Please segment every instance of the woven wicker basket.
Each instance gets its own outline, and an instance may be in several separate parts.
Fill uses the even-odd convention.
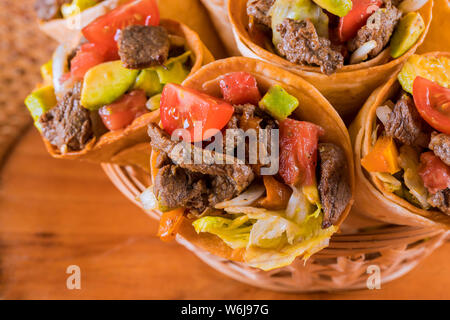
[[[442,244],[450,233],[435,229],[430,229],[402,226],[369,224],[365,221],[364,228],[346,225],[342,225],[343,232],[332,237],[329,247],[312,256],[305,264],[300,258],[296,260],[290,266],[266,272],[218,257],[196,247],[181,237],[177,236],[177,241],[195,254],[202,260],[213,268],[234,279],[248,284],[266,289],[288,292],[334,291],[366,288],[369,276],[368,267],[374,265],[379,267],[382,285],[407,273]],[[144,173],[129,167],[125,167],[109,164],[103,164],[102,166],[107,175],[119,190],[128,198],[137,205],[142,208],[136,197],[149,185],[150,177]],[[160,219],[153,212],[145,211],[154,219]]]

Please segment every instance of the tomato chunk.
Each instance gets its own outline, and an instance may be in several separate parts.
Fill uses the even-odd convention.
[[[359,29],[365,25],[369,16],[379,8],[383,4],[383,0],[352,0],[352,8],[348,14],[343,17],[339,18],[338,33],[338,37],[341,42],[345,42],[356,36]]]
[[[423,119],[431,126],[437,130],[450,135],[450,89],[441,86],[427,79],[426,79],[419,76],[415,78],[413,85],[413,96],[416,107]]]
[[[103,107],[99,109],[99,114],[102,118],[103,122],[108,129],[112,131],[124,128],[133,122],[134,119],[147,112],[148,112],[145,105],[147,101],[146,95],[144,91],[140,90],[135,90],[125,95],[117,101],[109,105]]]
[[[177,234],[183,220],[184,210],[183,208],[179,208],[174,210],[163,213],[161,217],[158,231],[158,235],[162,240],[167,242],[175,239],[176,235]]]
[[[170,135],[177,129],[185,129],[189,136],[183,135],[184,141],[194,142],[206,140],[214,135],[224,128],[231,118],[234,112],[234,108],[228,103],[220,99],[208,95],[190,88],[186,88],[176,84],[168,84],[164,87],[161,98],[160,110],[162,126]]]
[[[435,156],[433,152],[425,152],[420,156],[421,164],[419,170],[419,174],[423,181],[429,192],[433,194],[439,191],[450,187],[450,167],[445,164],[441,159]]]
[[[324,134],[324,129],[316,125],[309,122],[295,120],[288,118],[280,123],[280,139],[279,172],[286,184],[293,185],[309,186],[314,184],[316,180],[315,173],[317,162],[317,152],[319,137]]]
[[[222,77],[219,84],[221,89],[224,100],[233,104],[241,104],[250,103],[256,105],[261,100],[261,96],[259,91],[255,77],[250,74],[246,72],[233,72],[227,74]]]
[[[95,20],[83,29],[82,32],[85,37],[89,42],[94,43],[104,48],[108,51],[117,51],[116,35],[118,31],[130,25],[158,25],[160,20],[158,8],[155,0],[135,0],[120,6]]]
[[[94,44],[87,43],[81,46],[80,50],[78,50],[75,57],[71,61],[71,77],[75,80],[82,80],[89,69],[101,63],[105,62],[104,53],[97,49]]]

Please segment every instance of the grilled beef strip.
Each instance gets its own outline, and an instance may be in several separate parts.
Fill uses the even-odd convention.
[[[331,41],[323,37],[319,37],[313,24],[309,19],[299,21],[287,18],[281,24],[277,26],[277,31],[281,33],[282,40],[277,47],[278,51],[290,62],[302,65],[306,64],[311,65],[319,66],[324,74],[331,74],[343,66],[344,58],[340,52],[334,50],[331,45]]]
[[[127,27],[121,31],[118,41],[119,51],[119,55],[125,67],[131,69],[141,69],[164,64],[168,57],[170,46],[169,38],[166,29],[160,26],[149,26],[133,25]]]
[[[93,129],[90,112],[82,106],[80,102],[81,88],[81,83],[77,83],[71,91],[69,91],[57,105],[41,116],[39,120],[42,127],[42,134],[50,143],[58,148],[61,152],[70,151],[77,151],[82,150],[85,146],[92,138],[94,134]]]
[[[377,46],[369,52],[369,57],[372,58],[378,55],[388,43],[397,24],[401,17],[401,12],[394,6],[387,4],[387,7],[376,10],[368,19],[365,26],[358,30],[356,37],[349,41],[349,51],[355,51],[368,41],[375,40],[377,44]]]
[[[445,214],[450,216],[450,188],[446,188],[445,190],[441,190],[436,193],[435,194],[430,196],[427,201],[431,206],[441,209],[439,210]]]
[[[450,135],[449,135],[442,133],[433,132],[431,138],[431,140],[429,144],[429,148],[433,151],[435,155],[441,159],[447,166],[450,166]]]
[[[394,107],[385,126],[387,136],[393,137],[400,142],[412,146],[416,146],[427,147],[429,140],[428,128],[418,112],[411,97],[404,93],[401,98],[397,102]]]
[[[322,228],[327,228],[333,225],[337,222],[347,206],[351,198],[351,192],[349,183],[346,176],[347,164],[344,152],[341,148],[334,144],[330,143],[320,143],[318,148],[320,164],[320,173],[319,192],[322,205],[323,206],[324,216],[322,224]]]
[[[270,28],[271,28],[271,17],[269,14],[269,12],[271,8],[275,1],[276,0],[249,0],[247,3],[247,14],[250,16],[254,17],[255,21],[256,22],[262,25],[264,25]]]
[[[191,161],[187,161],[185,155],[173,151],[181,144],[171,140],[169,135],[155,124],[150,124],[148,132],[150,137],[152,148],[166,154],[174,164],[165,166],[158,172],[155,184],[155,193],[164,206],[171,208],[182,206],[187,203],[196,203],[196,207],[188,206],[189,207],[201,211],[218,203],[233,198],[245,190],[254,179],[254,174],[251,168],[247,165],[234,162],[233,164],[216,164],[213,162],[215,155],[213,151],[205,150],[199,148],[191,145],[194,154],[199,155],[204,161],[200,164],[194,164],[195,156],[191,153],[189,156]],[[181,193],[183,199],[179,199],[178,205],[170,195],[174,186],[165,180],[170,176],[177,177],[177,180],[186,181],[188,177],[196,177],[196,182],[200,181],[207,187],[203,189],[197,187],[194,193]],[[169,175],[168,166],[173,174]],[[176,166],[176,170],[171,167]],[[186,188],[186,184],[182,187]],[[188,187],[191,191],[192,187]],[[198,205],[201,201],[202,205]]]

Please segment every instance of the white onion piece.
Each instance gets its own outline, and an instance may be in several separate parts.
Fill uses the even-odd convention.
[[[399,10],[405,13],[416,11],[417,11],[423,7],[428,1],[429,0],[403,0],[405,1],[401,2],[399,6],[398,5]]]
[[[306,209],[307,200],[302,191],[298,187],[291,186],[293,192],[290,199],[289,199],[287,207],[285,212],[287,218],[296,222],[300,224],[306,217],[307,207]]]
[[[386,128],[386,125],[389,119],[390,113],[393,111],[388,106],[384,105],[385,106],[379,106],[376,110],[376,114],[378,118],[383,124]]]
[[[359,63],[367,59],[369,53],[377,46],[377,42],[374,40],[372,40],[365,43],[355,51],[353,53],[351,56],[350,60],[350,64],[354,64]]]
[[[217,209],[223,209],[229,207],[236,207],[249,206],[263,195],[265,191],[265,187],[263,185],[254,183],[245,192],[233,199],[216,204],[215,207]]]
[[[65,73],[69,71],[68,66],[68,56],[70,52],[68,45],[60,44],[56,49],[53,55],[52,62],[53,84],[56,96],[60,98],[65,94],[66,90],[66,85],[60,83],[60,79]]]
[[[149,187],[142,193],[138,196],[138,198],[142,204],[145,210],[154,210],[159,208],[157,199],[153,192],[153,188]]]

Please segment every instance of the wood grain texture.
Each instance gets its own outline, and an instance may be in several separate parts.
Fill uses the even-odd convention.
[[[97,165],[52,159],[47,155],[36,131],[32,128],[25,136],[9,158],[0,177],[0,298],[7,299],[413,299],[450,299],[450,270],[449,261],[450,243],[446,244],[409,274],[399,280],[383,285],[381,290],[337,293],[295,294],[284,294],[257,289],[227,278],[204,264],[193,254],[175,243],[162,243],[155,235],[158,225],[122,196],[112,185]],[[82,290],[66,290],[66,267],[74,264],[81,267]]]

